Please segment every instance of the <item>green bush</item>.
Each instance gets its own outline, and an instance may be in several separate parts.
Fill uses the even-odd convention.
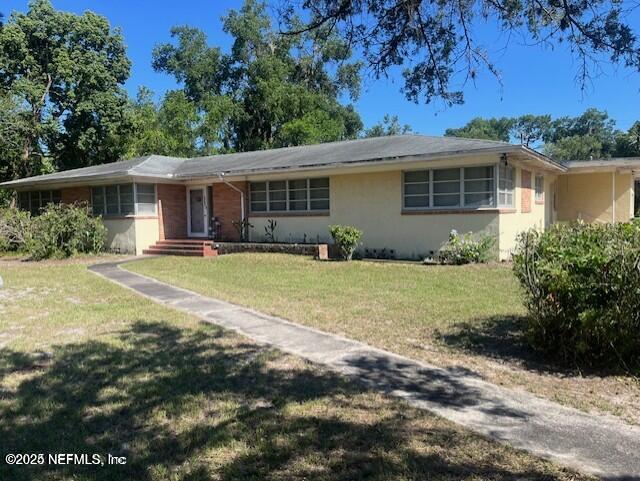
[[[330,228],[330,232],[333,239],[339,250],[340,256],[343,260],[350,261],[358,246],[363,233],[355,227],[340,225],[332,225]]]
[[[14,207],[0,208],[0,251],[7,252],[24,250],[31,237],[31,217],[29,213],[18,209]]]
[[[473,263],[484,263],[497,258],[494,250],[495,242],[495,238],[487,234],[474,234],[470,232],[460,235],[456,230],[452,230],[449,235],[449,239],[440,249],[438,258],[441,263],[459,265]]]
[[[638,365],[640,358],[640,223],[633,222],[610,225],[577,223],[554,226],[544,233],[533,230],[521,234],[514,257],[514,271],[524,289],[526,306],[529,312],[528,336],[533,347],[550,355],[559,356],[566,362],[594,365],[631,364]]]
[[[38,216],[31,218],[31,235],[26,245],[27,252],[36,260],[55,257],[56,258],[67,257],[79,253],[98,253],[104,250],[106,238],[106,229],[100,218],[91,217],[87,206],[79,204],[74,205],[58,204],[60,205],[51,204]]]

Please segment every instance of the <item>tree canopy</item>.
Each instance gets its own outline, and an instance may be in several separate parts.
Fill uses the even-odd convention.
[[[63,169],[115,161],[123,152],[121,140],[129,127],[126,116],[127,108],[127,96],[122,86],[129,74],[130,63],[126,55],[123,39],[118,30],[113,30],[105,18],[90,12],[79,15],[54,10],[49,0],[32,0],[26,13],[14,12],[0,29],[0,96],[12,106],[6,115],[13,117],[19,126],[20,148],[19,160],[11,161],[4,175],[12,177],[36,174],[43,163],[42,158],[49,155],[56,168]]]
[[[619,0],[537,0],[528,2],[512,1],[478,0],[461,2],[388,0],[383,2],[378,0],[282,0],[283,33],[292,35],[319,30],[338,32],[348,45],[360,47],[364,58],[376,76],[386,75],[393,67],[403,68],[405,94],[408,100],[430,102],[439,98],[449,105],[464,103],[463,88],[467,81],[476,79],[483,71],[490,72],[500,81],[500,73],[490,54],[478,40],[478,25],[489,23],[507,34],[505,38],[518,37],[533,45],[567,45],[576,58],[578,82],[583,89],[605,61],[640,72],[640,44],[637,33],[629,22],[628,9],[635,7]],[[300,6],[308,13],[308,21],[300,28],[290,25],[289,19],[297,14]]]
[[[345,41],[326,27],[292,36],[282,36],[273,28],[264,3],[253,0],[247,0],[239,10],[233,10],[223,18],[223,30],[232,37],[232,46],[228,52],[207,44],[206,35],[200,30],[186,26],[175,26],[170,33],[175,42],[158,45],[153,54],[153,65],[156,71],[172,75],[182,85],[186,98],[196,106],[200,124],[196,144],[201,152],[242,151],[355,138],[363,125],[353,106],[340,104],[341,95],[356,99],[360,89],[360,64],[351,60],[351,51]],[[298,28],[301,22],[293,16],[289,22],[290,28]]]
[[[615,120],[611,119],[607,113],[591,107],[577,117],[564,116],[553,120],[550,115],[526,115],[514,118],[486,119],[478,117],[473,119],[463,127],[447,129],[444,135],[472,138],[517,142],[528,146],[542,149],[544,153],[558,160],[588,160],[592,158],[601,159],[616,157],[640,156],[640,121],[635,123],[626,133],[615,128]]]

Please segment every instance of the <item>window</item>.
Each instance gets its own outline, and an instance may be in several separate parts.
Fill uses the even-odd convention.
[[[484,166],[480,167],[472,167],[464,168],[464,203],[465,207],[490,207],[494,206],[495,191],[494,184],[494,166]]]
[[[308,182],[307,178],[302,180],[294,180],[288,181],[289,201],[289,210],[294,211],[302,211],[307,210],[308,190]]]
[[[18,196],[18,205],[21,210],[30,211],[32,215],[38,215],[41,209],[46,207],[50,203],[60,203],[61,199],[61,192],[57,190],[48,190],[44,191],[20,192]]]
[[[263,212],[267,211],[267,194],[266,190],[267,182],[255,182],[250,184],[250,205],[251,211],[256,212]]]
[[[91,188],[91,194],[92,210],[94,215],[114,216],[139,215],[154,215],[156,212],[156,197],[154,184],[135,184],[135,189],[133,184],[121,184],[117,185],[111,185]]]
[[[443,209],[455,207],[476,208],[495,207],[496,200],[495,165],[480,166],[457,168],[425,170],[404,172],[403,183],[403,208],[418,210],[428,208]]]
[[[460,206],[460,168],[453,169],[441,169],[432,171],[433,201],[433,207],[456,207]]]
[[[500,164],[498,176],[498,207],[514,207],[514,169],[513,167]]]
[[[275,181],[273,182],[269,182],[269,211],[287,211],[287,185],[286,181]]]
[[[94,215],[105,215],[104,191],[104,187],[93,187],[91,190],[91,196],[92,210]]]
[[[318,178],[316,179],[309,179],[310,206],[310,210],[330,210],[329,185],[329,178]]]
[[[543,203],[544,199],[544,177],[541,175],[536,175],[535,178],[535,202],[539,203]]]
[[[154,215],[156,212],[156,201],[155,184],[135,184],[136,195],[137,211],[137,215]]]
[[[430,207],[429,196],[430,189],[429,184],[430,171],[415,171],[413,172],[404,172],[404,206],[407,208],[426,208]]]
[[[325,211],[330,209],[330,193],[329,178],[315,178],[309,179],[284,180],[260,182],[251,182],[249,190],[250,194],[250,211],[256,213],[263,212],[283,212],[292,211],[296,212],[315,211]]]
[[[124,184],[119,186],[120,211],[122,215],[132,215],[135,213],[134,194],[134,189],[132,184]]]

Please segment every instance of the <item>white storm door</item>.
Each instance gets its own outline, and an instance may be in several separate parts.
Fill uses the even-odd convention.
[[[188,228],[188,235],[191,237],[207,237],[208,212],[208,206],[206,198],[207,187],[188,187],[187,192]]]

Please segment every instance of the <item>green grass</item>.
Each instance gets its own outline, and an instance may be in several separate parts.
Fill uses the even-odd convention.
[[[587,479],[532,456],[482,438],[433,415],[368,390],[299,359],[256,345],[241,337],[154,303],[85,271],[86,260],[37,264],[0,260],[0,272],[6,284],[0,295],[0,480],[212,480],[351,479],[388,480],[430,479],[437,480],[576,480]],[[126,466],[9,466],[4,463],[5,453],[79,453],[126,456]]]
[[[526,320],[519,287],[509,265],[427,266],[412,264],[369,262],[319,262],[309,258],[280,254],[235,254],[211,259],[163,257],[128,264],[125,268],[183,287],[327,331],[344,335],[397,353],[445,367],[462,366],[475,370],[494,383],[528,390],[536,394],[579,409],[617,415],[632,423],[640,421],[640,385],[632,376],[591,374],[555,365],[530,350],[525,337]]]

